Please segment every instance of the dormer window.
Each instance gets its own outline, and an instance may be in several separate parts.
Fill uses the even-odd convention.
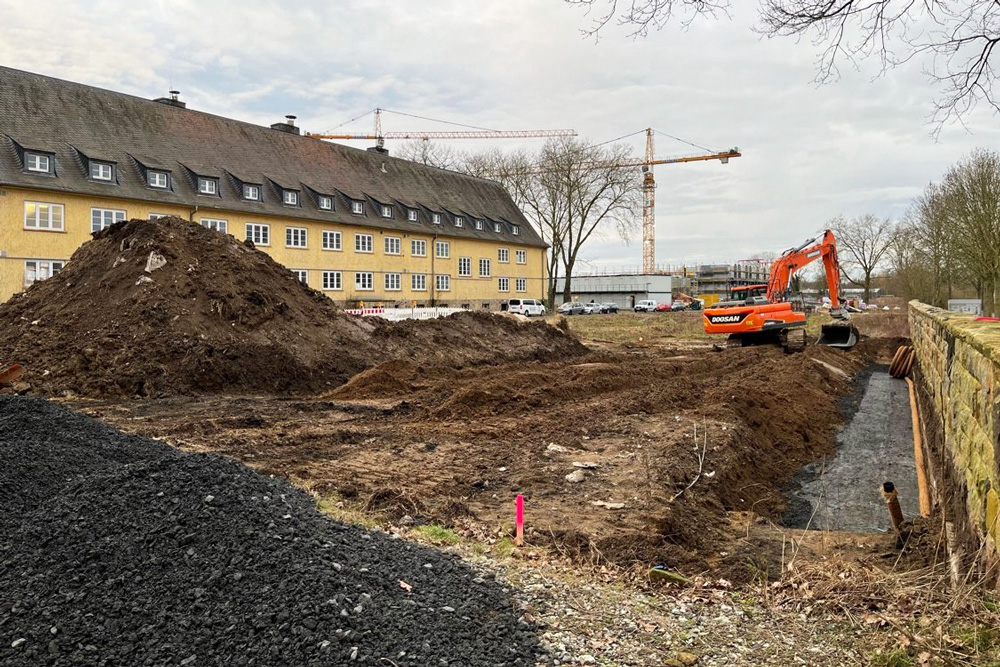
[[[475,226],[476,230],[482,231],[484,228],[484,221],[481,219],[476,219],[475,222]]]
[[[320,196],[318,199],[318,205],[321,210],[332,210],[333,206],[332,198],[327,196]]]
[[[432,220],[433,224],[437,224],[440,225],[441,223],[441,214],[439,213],[433,213],[432,216]]]
[[[250,201],[260,201],[260,189],[258,185],[243,184],[243,199]]]
[[[384,218],[392,218],[392,207],[387,205],[381,205],[381,216]]]
[[[298,193],[293,190],[284,190],[283,195],[283,201],[285,205],[294,206],[298,206]]]
[[[360,215],[364,215],[364,202],[357,200],[352,200],[351,205],[351,210],[353,214]]]
[[[204,195],[218,195],[218,180],[213,178],[203,177],[198,177],[198,193]]]
[[[461,216],[456,216],[455,219],[455,226],[460,228],[465,226],[464,225],[464,218]]]
[[[40,153],[28,152],[25,155],[25,167],[27,171],[37,173],[44,173],[48,174],[52,173],[52,159],[50,155]]]
[[[515,235],[519,235],[520,231],[520,229],[518,225],[512,225],[512,234]]]
[[[494,226],[494,230],[497,234],[502,232],[502,227],[501,223],[495,221]]]
[[[149,187],[159,189],[167,189],[169,186],[169,173],[161,171],[149,170],[147,174],[147,180]]]
[[[417,222],[417,211],[414,209],[408,209],[407,213],[407,217],[408,221],[413,222]]]
[[[91,180],[109,182],[114,180],[114,168],[112,164],[92,161],[90,163],[90,176]]]

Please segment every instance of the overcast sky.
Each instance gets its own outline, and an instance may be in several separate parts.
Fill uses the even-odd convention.
[[[686,31],[673,27],[634,41],[621,29],[607,29],[599,43],[580,37],[590,18],[559,0],[361,0],[273,2],[151,1],[92,0],[86,3],[0,0],[0,64],[152,98],[176,87],[191,108],[267,125],[293,113],[307,131],[322,132],[377,106],[450,121],[498,129],[572,128],[588,139],[604,141],[649,127],[714,148],[739,147],[744,156],[725,165],[715,162],[657,167],[657,264],[730,261],[799,244],[837,214],[900,217],[927,182],[939,179],[948,166],[977,146],[996,146],[1000,137],[997,118],[984,110],[965,119],[966,127],[947,126],[935,142],[928,121],[935,95],[918,62],[878,79],[876,63],[863,63],[859,71],[845,65],[838,83],[814,85],[815,49],[807,42],[761,38],[752,32],[757,2],[740,3],[731,19],[699,22]],[[641,242],[623,243],[610,234],[585,246],[583,256],[589,266],[640,266]],[[384,130],[449,129],[418,120],[388,115]],[[697,149],[658,136],[658,157],[698,153]],[[370,132],[371,115],[341,129]],[[504,140],[503,147],[539,148],[541,139],[520,144]],[[645,140],[637,135],[629,142],[641,156]],[[455,148],[476,149],[486,144],[454,141]]]

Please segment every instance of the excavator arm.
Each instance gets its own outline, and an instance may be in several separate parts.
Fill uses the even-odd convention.
[[[822,258],[831,302],[831,315],[839,319],[845,319],[841,306],[839,291],[840,281],[840,269],[837,257],[836,241],[832,230],[827,230],[818,238],[809,240],[797,248],[789,249],[772,265],[767,294],[768,300],[773,303],[788,300],[791,280],[796,272],[816,260]]]

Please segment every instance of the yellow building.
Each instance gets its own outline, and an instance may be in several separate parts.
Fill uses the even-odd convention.
[[[498,183],[394,158],[380,151],[360,150],[301,136],[292,119],[267,128],[187,109],[175,96],[150,100],[0,67],[0,301],[59,271],[75,249],[96,231],[118,220],[173,215],[250,240],[313,287],[341,304],[430,305],[495,308],[511,297],[543,298],[545,291],[546,245]]]

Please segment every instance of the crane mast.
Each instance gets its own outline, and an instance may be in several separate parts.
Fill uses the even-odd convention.
[[[655,270],[655,182],[653,173],[654,151],[654,140],[652,128],[647,128],[646,134],[645,162],[643,166],[643,182],[642,186],[643,198],[643,221],[642,225],[643,257],[643,274],[652,274]]]

